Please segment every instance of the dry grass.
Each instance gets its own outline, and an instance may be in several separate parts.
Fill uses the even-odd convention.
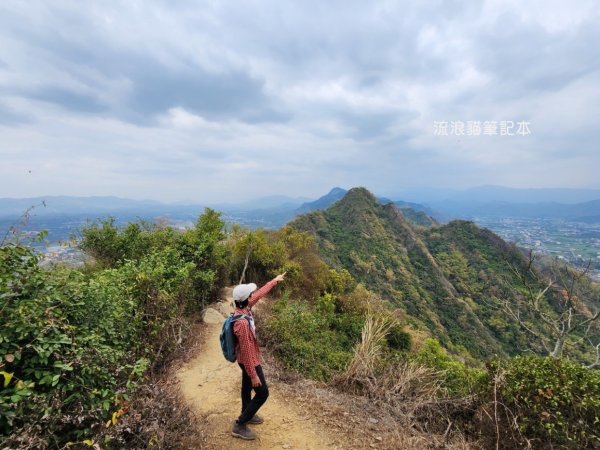
[[[441,389],[439,378],[436,372],[430,368],[408,362],[404,362],[396,365],[388,366],[382,374],[380,386],[381,391],[380,396],[391,404],[398,400],[402,401],[409,398],[418,399],[425,401],[430,401],[436,398]]]
[[[305,409],[306,413],[330,429],[337,429],[349,445],[341,447],[359,450],[372,448],[405,450],[445,449],[454,450],[472,450],[481,448],[474,442],[469,440],[453,426],[448,429],[448,421],[439,433],[428,431],[426,423],[416,417],[403,412],[401,407],[393,407],[380,400],[339,388],[333,388],[327,383],[304,379],[299,375],[286,369],[269,353],[265,351],[263,364],[272,389],[277,389],[285,395],[289,400]]]
[[[205,435],[201,432],[202,426],[201,422],[185,404],[173,381],[163,377],[145,384],[139,389],[130,405],[128,413],[120,418],[117,424],[107,429],[95,439],[101,442],[108,437],[110,444],[101,448],[125,448],[134,450],[152,448],[161,450],[198,449],[207,448]]]
[[[480,448],[477,442],[469,441],[459,430],[451,418],[453,407],[461,410],[470,407],[468,399],[460,401],[439,398],[440,386],[438,373],[426,367],[405,362],[389,366],[382,363],[384,339],[394,323],[389,317],[369,312],[363,329],[361,342],[356,345],[354,355],[346,370],[328,383],[306,380],[299,375],[286,369],[270,354],[266,353],[265,364],[269,378],[276,380],[275,389],[283,390],[291,401],[298,403],[327,427],[337,429],[346,437],[351,449],[451,449],[470,450]]]
[[[381,358],[383,343],[386,337],[394,325],[394,322],[387,317],[369,312],[362,331],[361,340],[355,347],[353,357],[345,371],[336,378],[335,383],[344,384],[348,386],[368,384],[375,378]]]
[[[387,335],[396,323],[387,316],[368,313],[362,332],[361,342],[356,345],[353,358],[345,371],[332,380],[333,384],[344,388],[354,393],[368,396],[393,406],[406,405],[408,400],[412,400],[415,408],[419,402],[428,402],[438,397],[440,390],[439,376],[435,371],[427,367],[406,361],[397,364],[387,365],[381,361],[383,345]]]

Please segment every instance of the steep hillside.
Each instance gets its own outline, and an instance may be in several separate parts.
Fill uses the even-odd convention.
[[[344,198],[325,210],[312,212],[296,218],[290,225],[296,229],[309,232],[315,236],[324,259],[331,265],[348,269],[352,275],[406,313],[407,320],[419,327],[425,328],[448,348],[458,353],[478,357],[515,353],[526,343],[514,324],[507,323],[502,314],[490,306],[494,297],[507,298],[517,295],[514,286],[518,283],[508,264],[524,265],[524,259],[520,252],[489,231],[480,229],[469,222],[455,221],[443,226],[417,229],[407,220],[402,211],[392,204],[381,205],[373,195],[364,188],[356,188],[349,191]]]
[[[438,223],[434,218],[423,211],[414,209],[410,207],[402,207],[401,210],[402,214],[407,221],[414,225],[429,227],[437,224]]]

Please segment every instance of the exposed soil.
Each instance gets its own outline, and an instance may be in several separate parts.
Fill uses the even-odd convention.
[[[219,341],[221,324],[205,324],[203,343],[196,356],[181,367],[176,373],[184,399],[195,412],[205,420],[204,432],[208,434],[206,438],[207,448],[218,449],[340,449],[352,448],[346,444],[346,438],[335,429],[327,429],[313,414],[289,397],[290,393],[278,389],[278,380],[270,379],[268,371],[265,373],[270,392],[269,398],[259,413],[265,420],[263,424],[252,426],[259,438],[254,441],[244,441],[231,435],[232,423],[240,413],[241,403],[240,395],[241,381],[241,371],[237,364],[226,361],[222,354]],[[231,310],[231,289],[223,289],[222,302],[215,307],[224,314]]]

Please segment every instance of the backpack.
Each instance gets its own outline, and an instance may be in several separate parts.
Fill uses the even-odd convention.
[[[230,362],[236,362],[236,357],[235,350],[236,338],[233,329],[234,322],[243,318],[247,319],[250,326],[250,320],[248,316],[242,314],[234,315],[232,312],[224,321],[220,335],[220,341],[223,354],[226,360]]]

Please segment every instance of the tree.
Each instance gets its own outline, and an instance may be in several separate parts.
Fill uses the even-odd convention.
[[[521,298],[515,302],[505,299],[500,300],[500,307],[522,328],[539,342],[547,355],[556,359],[563,357],[566,345],[577,345],[592,346],[596,359],[586,367],[600,367],[600,306],[596,303],[598,296],[598,288],[588,279],[589,266],[583,269],[572,268],[555,260],[545,271],[535,270],[536,256],[530,251],[528,260],[523,269],[510,265],[512,271],[520,283]]]

